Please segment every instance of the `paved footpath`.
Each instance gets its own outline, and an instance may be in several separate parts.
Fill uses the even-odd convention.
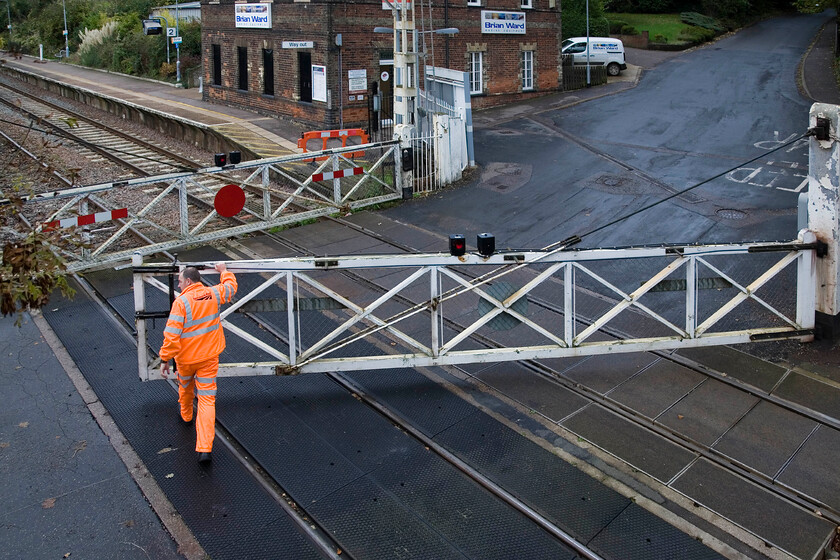
[[[170,559],[181,558],[172,539],[149,504],[115,449],[123,444],[119,441],[111,442],[90,412],[98,406],[95,396],[74,384],[31,316],[26,314],[20,327],[15,326],[13,317],[0,318],[0,392],[5,400],[0,415],[0,541],[0,559],[44,558],[119,559]],[[136,465],[130,465],[136,475]]]

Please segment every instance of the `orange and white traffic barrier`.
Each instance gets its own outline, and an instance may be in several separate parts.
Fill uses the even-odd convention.
[[[313,140],[321,140],[321,145],[320,150],[327,150],[330,139],[340,139],[342,148],[347,147],[347,142],[349,138],[356,137],[360,139],[360,144],[365,144],[369,143],[369,136],[365,130],[360,128],[352,128],[350,129],[342,129],[319,131],[311,131],[303,133],[301,138],[298,141],[298,148],[302,149],[304,153],[309,152],[308,143]],[[360,157],[364,155],[364,150],[342,154],[347,157]],[[312,161],[318,161],[327,159],[327,156],[321,156],[313,159]]]
[[[115,210],[102,212],[57,220],[49,222],[44,225],[44,230],[50,230],[58,228],[64,228],[76,226],[81,226],[113,220],[127,218],[128,214],[127,208],[123,208]]]
[[[364,170],[363,167],[355,167],[346,169],[314,174],[312,176],[312,182],[324,181],[362,174]]]

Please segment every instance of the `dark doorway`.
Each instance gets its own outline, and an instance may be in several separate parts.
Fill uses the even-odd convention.
[[[238,59],[238,90],[248,91],[248,67],[247,62],[248,51],[247,47],[237,47]]]
[[[221,78],[221,49],[219,44],[212,44],[212,84],[216,86],[221,86],[222,81]]]
[[[263,49],[263,60],[264,82],[263,94],[273,96],[275,92],[274,89],[274,70],[273,49]]]
[[[299,78],[300,100],[306,102],[312,102],[312,78],[311,57],[311,53],[298,52],[299,66]]]

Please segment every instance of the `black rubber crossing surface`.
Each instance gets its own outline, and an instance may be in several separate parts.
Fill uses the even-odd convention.
[[[407,558],[575,558],[574,552],[465,476],[324,375],[311,374],[292,377],[220,378],[217,420],[314,520],[331,534],[348,558]],[[719,555],[517,433],[414,369],[352,373],[347,376],[448,449],[578,539],[610,559],[718,559]],[[300,543],[301,538],[286,538],[284,514],[217,445],[212,470],[204,471],[195,466],[193,430],[179,425],[174,394],[160,382],[141,384],[136,379],[136,354],[124,338],[114,333],[104,336],[90,326],[96,311],[90,303],[78,302],[51,314],[51,322],[85,374],[98,380],[92,384],[130,441],[211,556],[306,558],[315,552],[278,552],[275,548]],[[224,358],[232,362],[266,359],[230,334]],[[128,290],[109,289],[110,301],[128,321],[133,317],[133,299]],[[268,342],[272,338],[243,317],[236,317],[236,324]],[[150,334],[150,347],[159,348],[164,320]],[[122,348],[119,361],[104,356],[100,348]],[[162,294],[151,298],[165,309],[169,305]],[[245,288],[250,282],[244,274],[239,283]],[[100,372],[105,363],[114,371]],[[285,320],[273,321],[281,329]]]
[[[183,426],[178,414],[176,397],[170,387],[162,382],[141,383],[137,375],[136,347],[99,308],[79,293],[74,301],[51,305],[44,315],[89,383],[120,429],[205,550],[213,559],[274,558],[317,559],[321,556],[280,507],[250,476],[244,468],[220,445],[214,446],[212,466],[200,468],[196,462],[194,426]]]

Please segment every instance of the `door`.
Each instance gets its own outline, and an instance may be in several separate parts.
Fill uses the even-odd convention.
[[[311,54],[307,52],[298,52],[299,66],[299,83],[300,101],[308,102],[312,102],[312,79]]]

